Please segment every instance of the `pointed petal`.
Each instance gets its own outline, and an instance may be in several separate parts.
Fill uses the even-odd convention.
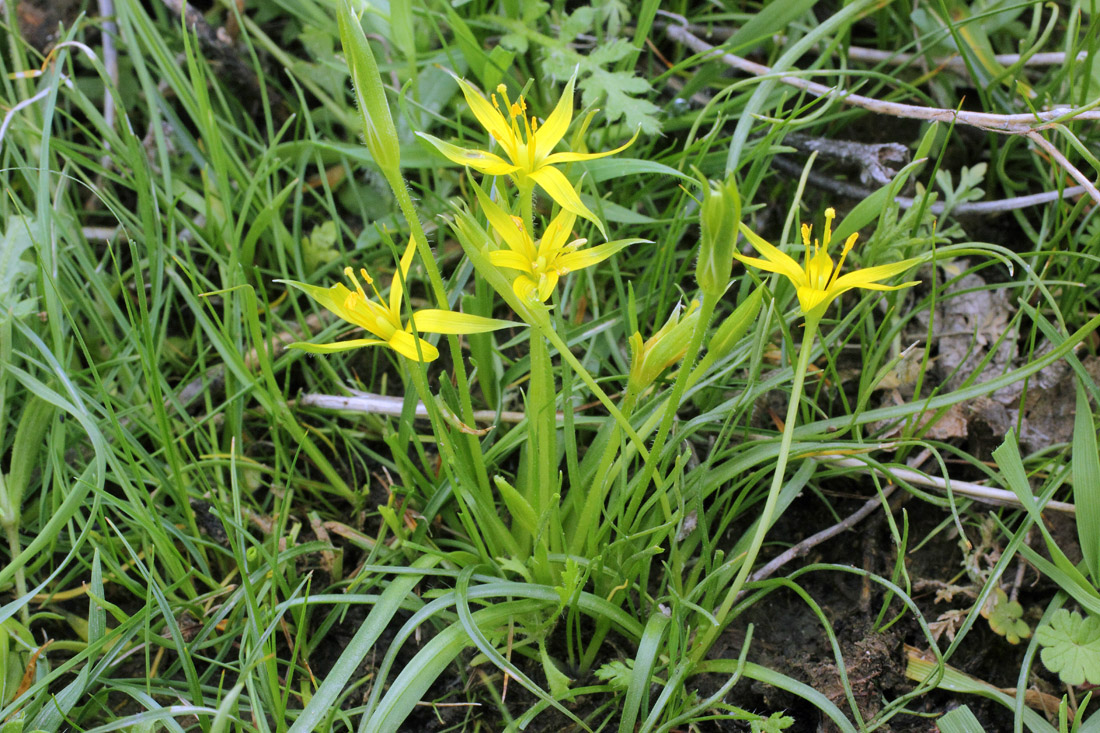
[[[602,223],[581,201],[577,192],[562,173],[554,167],[542,166],[530,174],[530,178],[543,188],[551,198],[564,209],[595,223],[603,234],[603,228]]]
[[[574,213],[563,208],[549,223],[545,228],[537,248],[537,256],[545,258],[547,262],[551,261],[569,244],[576,218]]]
[[[541,160],[549,154],[565,135],[573,116],[574,76],[569,81],[553,111],[535,133],[535,147],[534,156],[536,161]]]
[[[744,264],[752,266],[765,271],[772,272],[783,275],[789,279],[797,286],[801,286],[806,284],[806,278],[801,268],[797,268],[797,275],[790,273],[788,268],[784,267],[782,263],[776,263],[772,261],[741,255],[738,253],[734,253],[733,257]]]
[[[362,325],[354,312],[345,306],[348,296],[353,293],[342,283],[337,283],[327,288],[289,280],[275,280],[279,282],[291,286],[304,292],[323,307],[344,320],[357,325]]]
[[[743,223],[740,223],[740,230],[760,254],[771,263],[771,267],[761,268],[784,275],[793,282],[797,284],[805,281],[806,276],[801,266],[791,257],[763,239]],[[744,262],[750,258],[742,259],[738,256]]]
[[[619,251],[630,245],[648,241],[641,239],[623,239],[561,255],[555,261],[556,268],[563,274],[589,267],[605,260]]]
[[[518,297],[524,302],[540,300],[536,283],[526,275],[519,275],[513,282],[513,290]]]
[[[391,336],[394,330],[400,330],[402,324],[400,313],[394,314],[388,308],[381,304],[373,301],[356,298],[352,306],[351,311],[356,317],[351,321],[378,337],[385,340]]]
[[[834,265],[832,259],[823,246],[807,261],[805,268],[805,275],[806,279],[811,286],[822,290],[827,289],[828,284],[834,273]]]
[[[860,286],[863,289],[879,291],[893,291],[908,288],[920,284],[921,281],[909,281],[895,285],[867,284]]]
[[[396,331],[391,337],[387,344],[401,355],[413,361],[420,361],[422,353],[424,363],[434,361],[439,355],[438,349],[426,341],[406,331]],[[417,351],[417,342],[419,342],[420,355]]]
[[[850,288],[838,289],[834,288],[827,291],[805,286],[800,286],[796,288],[796,294],[803,313],[807,314],[816,309],[825,309],[831,301]]]
[[[411,263],[416,251],[415,241],[411,235],[400,261],[400,272],[395,274],[391,282],[389,301],[389,311],[399,323],[402,319],[401,308],[404,289],[402,281],[405,280],[411,266]]]
[[[473,114],[490,135],[504,146],[506,150],[514,150],[515,146],[512,129],[505,118],[480,91],[464,80],[456,76],[457,81]],[[511,147],[507,144],[512,141]]]
[[[451,311],[436,309],[425,309],[413,313],[413,320],[418,331],[445,334],[459,334],[482,333],[518,325],[523,325],[510,321]]]
[[[583,161],[601,158],[616,154],[624,150],[635,142],[640,132],[640,127],[628,142],[612,150],[595,153],[561,152],[549,155],[543,162],[544,165],[555,165],[563,163]]]
[[[515,220],[490,198],[479,186],[475,185],[474,189],[480,205],[492,229],[502,237],[507,245],[511,250],[531,259],[535,257],[535,249],[529,235],[516,224]]]
[[[321,344],[316,344],[305,342],[298,342],[289,344],[287,348],[291,348],[317,354],[323,354],[332,353],[376,345],[384,345],[388,342],[376,339],[355,339],[351,340]]]
[[[417,246],[414,238],[411,234],[400,260],[401,273],[406,276],[411,266],[412,260],[417,250]]]
[[[538,296],[540,301],[544,302],[550,298],[559,280],[559,274],[556,270],[552,270],[546,273],[545,277],[541,279],[538,289]]]
[[[444,141],[425,133],[417,132],[416,134],[430,143],[443,155],[452,161],[460,165],[467,166],[488,175],[505,175],[518,170],[518,166],[511,164],[495,154],[475,149],[463,148]]]
[[[873,283],[901,273],[920,262],[920,258],[913,258],[894,263],[876,266],[852,271],[838,278],[834,286],[867,288]]]
[[[502,249],[489,252],[488,256],[489,260],[494,266],[517,270],[524,272],[531,273],[532,269],[531,260],[515,251]]]

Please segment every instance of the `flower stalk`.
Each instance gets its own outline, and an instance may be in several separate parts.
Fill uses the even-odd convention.
[[[691,654],[692,663],[699,663],[728,621],[728,617],[743,589],[772,523],[788,465],[799,406],[819,324],[831,303],[843,293],[856,288],[883,291],[896,290],[915,285],[917,280],[895,285],[883,285],[877,281],[900,274],[919,262],[918,258],[857,270],[841,275],[840,270],[859,236],[855,232],[846,240],[838,262],[834,265],[828,251],[832,235],[832,222],[836,215],[834,209],[828,208],[825,213],[824,233],[821,241],[813,239],[811,227],[804,223],[801,232],[806,252],[803,266],[740,223],[740,229],[764,259],[734,254],[742,262],[786,277],[795,287],[796,295],[805,320],[803,338],[793,376],[791,395],[782,434],[777,462],[770,487],[748,548],[732,584],[714,617],[718,621],[709,625],[697,640]]]
[[[761,548],[765,537],[770,528],[784,481],[786,468],[789,460],[800,401],[816,335],[818,321],[807,318],[797,363],[794,369],[791,395],[786,414],[777,462],[765,504],[758,518],[755,531],[737,574],[720,607],[713,615],[719,622],[708,626],[695,643],[692,653],[692,662],[697,663],[711,646],[726,624],[727,617],[742,591]]]

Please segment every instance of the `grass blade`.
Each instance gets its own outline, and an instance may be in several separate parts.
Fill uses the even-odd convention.
[[[1094,583],[1100,584],[1100,455],[1097,448],[1096,430],[1089,401],[1083,385],[1077,382],[1076,411],[1073,436],[1073,449],[1071,458],[1077,530],[1083,556]]]

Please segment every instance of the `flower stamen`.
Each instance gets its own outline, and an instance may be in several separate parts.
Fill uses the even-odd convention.
[[[761,269],[783,275],[793,284],[803,313],[810,320],[820,320],[830,303],[844,293],[853,289],[894,290],[915,285],[916,280],[893,286],[878,284],[881,280],[899,274],[921,261],[915,258],[855,271],[842,276],[841,270],[858,237],[858,233],[851,234],[846,240],[839,259],[835,266],[828,252],[832,237],[832,224],[836,214],[831,207],[826,210],[822,241],[813,239],[811,226],[805,223],[800,227],[806,258],[800,263],[756,234],[742,223],[740,229],[764,259],[734,254],[738,260]]]

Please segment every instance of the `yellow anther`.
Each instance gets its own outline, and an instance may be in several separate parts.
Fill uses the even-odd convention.
[[[355,276],[353,268],[349,267],[344,268],[345,275],[354,285],[358,295],[362,299],[366,300],[366,296],[361,285]]]

